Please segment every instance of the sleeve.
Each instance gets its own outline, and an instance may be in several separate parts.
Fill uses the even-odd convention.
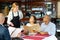
[[[40,29],[40,31],[43,31],[43,27],[44,27],[42,22]]]
[[[48,34],[51,35],[55,35],[56,33],[56,25],[52,25],[54,26],[51,26],[50,31],[48,31]]]
[[[26,25],[27,26],[31,26],[28,22]]]
[[[10,11],[7,17],[8,17],[7,22],[9,24],[11,23],[9,22],[13,19],[12,15],[12,11]]]
[[[25,25],[28,26],[28,24]]]
[[[23,14],[22,11],[19,10],[19,16],[21,20],[23,18]]]
[[[7,40],[11,40],[11,39],[8,29],[4,29],[4,39]]]

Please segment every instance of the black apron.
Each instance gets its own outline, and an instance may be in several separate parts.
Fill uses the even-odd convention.
[[[14,13],[12,12],[13,19],[11,21],[14,25],[14,27],[19,28],[20,28],[20,22],[19,18],[21,18],[19,16],[19,12],[17,12],[18,14],[18,16],[14,16]]]

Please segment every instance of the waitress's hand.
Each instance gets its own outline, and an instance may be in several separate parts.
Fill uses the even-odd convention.
[[[10,26],[14,27],[13,26],[15,25],[11,22],[10,21]]]

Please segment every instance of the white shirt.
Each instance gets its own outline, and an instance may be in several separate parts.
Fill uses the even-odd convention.
[[[34,26],[29,23],[27,23],[26,26],[31,27],[29,26]]]
[[[56,25],[54,23],[50,22],[49,23],[47,26],[45,23],[42,23],[41,26],[41,31],[44,32],[48,32],[49,35],[55,35],[56,31]]]
[[[12,10],[11,10],[8,15],[7,17],[8,17],[7,23],[10,24],[10,21],[13,19]],[[18,9],[20,19],[24,18],[23,17],[23,13],[19,10]],[[18,13],[16,12],[15,11],[14,16],[18,16]]]
[[[53,35],[50,36],[43,39],[44,40],[59,40]]]

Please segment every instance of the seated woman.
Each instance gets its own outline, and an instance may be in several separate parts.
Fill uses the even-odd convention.
[[[40,32],[40,26],[37,22],[36,24],[36,17],[32,15],[31,17],[30,15],[29,21],[30,22],[25,25],[27,26],[24,26],[24,29],[29,31],[29,33],[33,33]]]

